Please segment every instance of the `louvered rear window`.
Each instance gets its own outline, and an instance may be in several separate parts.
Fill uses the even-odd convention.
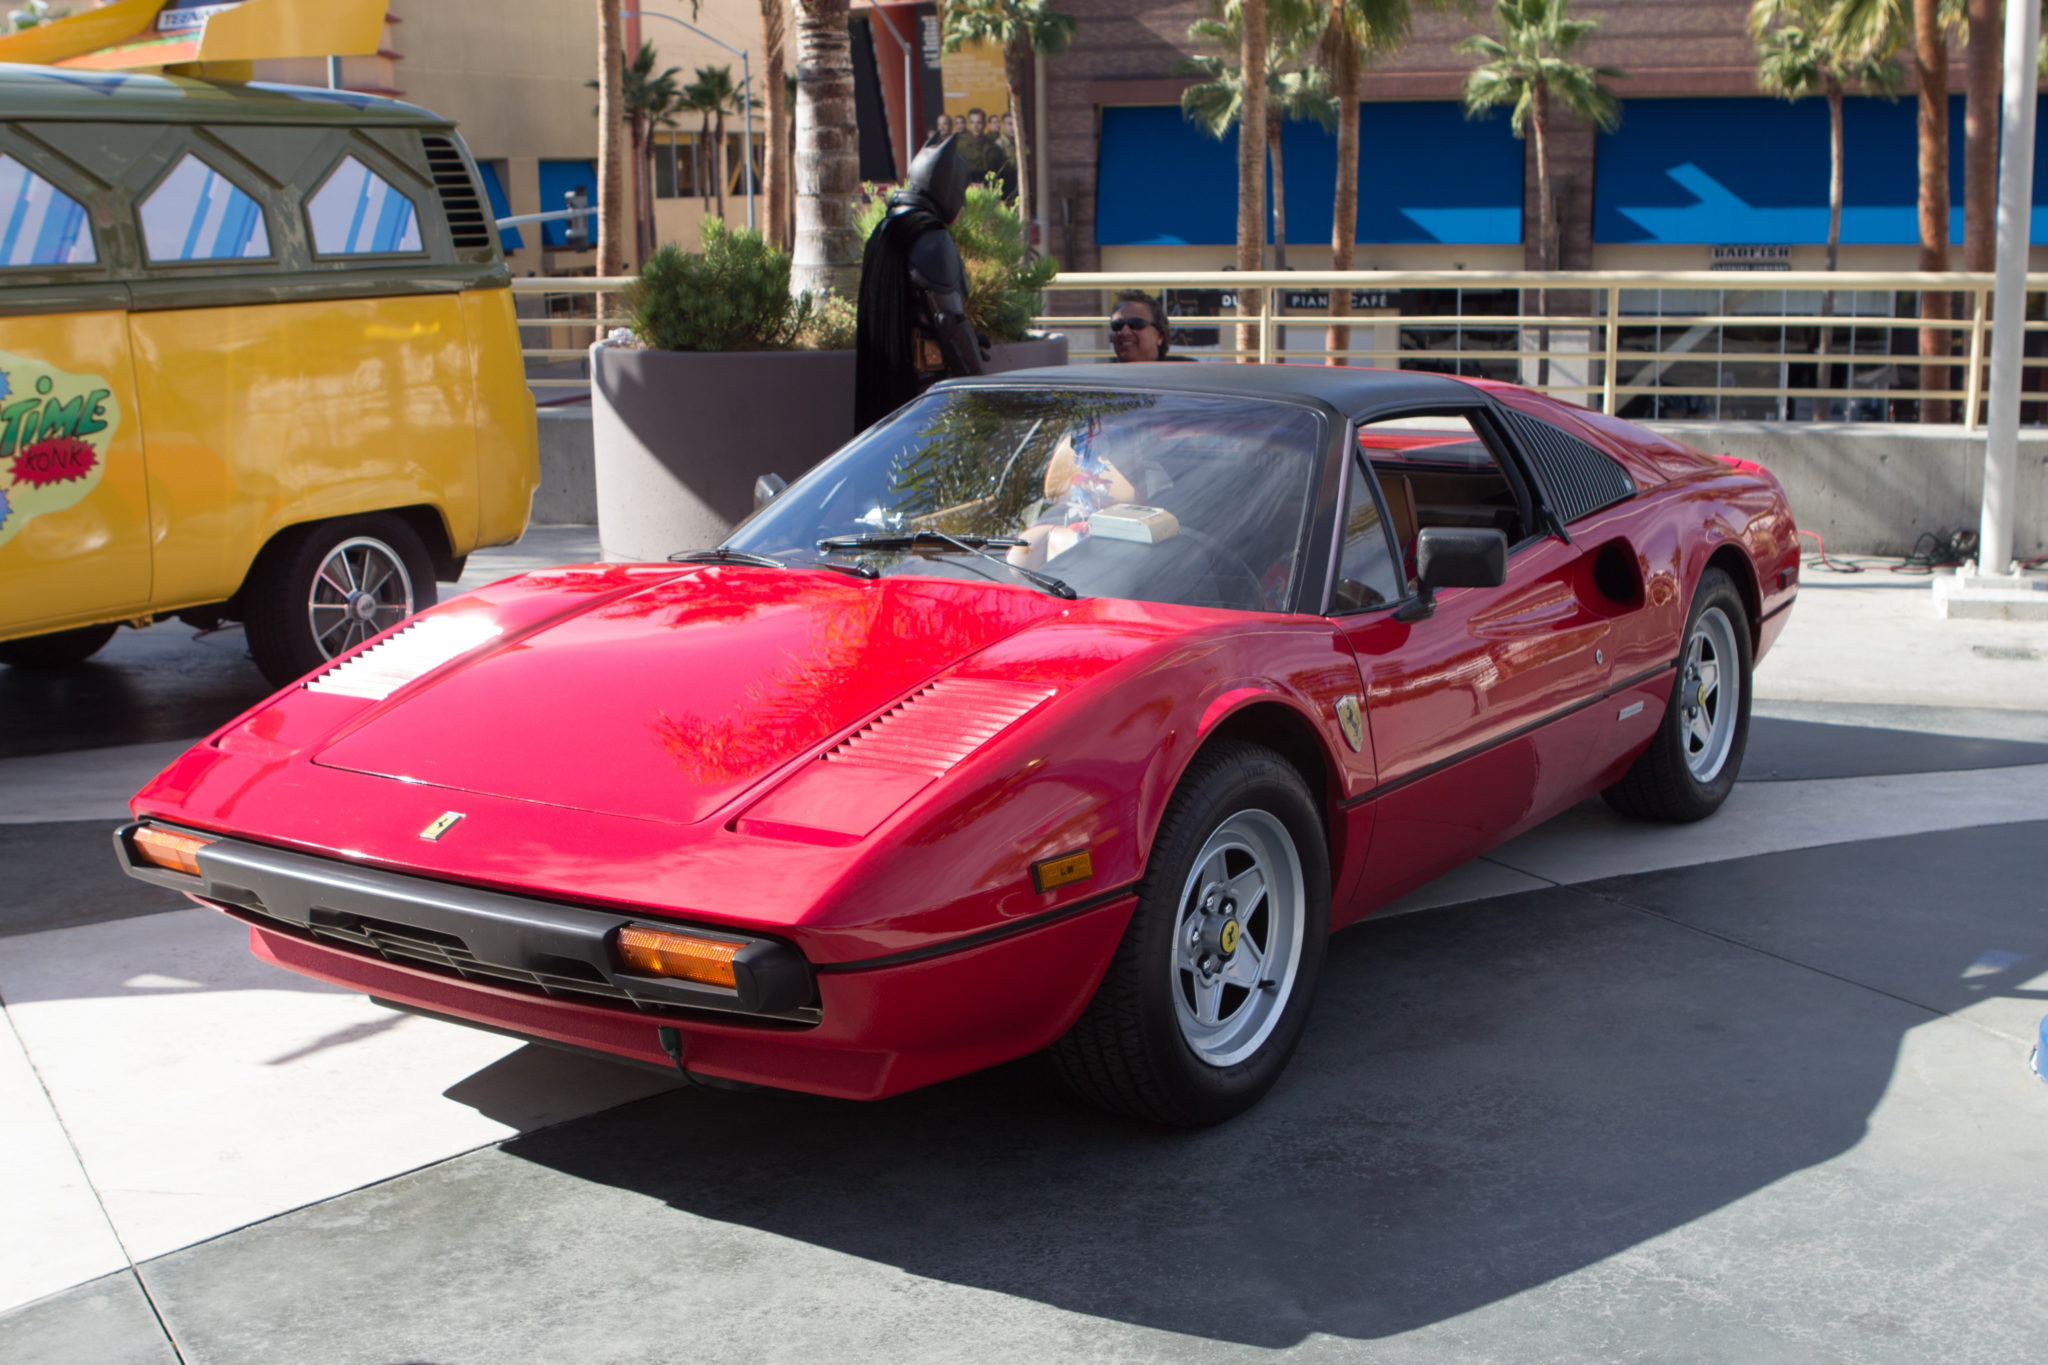
[[[1570,523],[1633,495],[1634,483],[1619,464],[1589,444],[1545,422],[1511,409],[1503,409],[1504,419],[1536,470],[1549,503],[1562,521]]]
[[[461,152],[449,138],[431,135],[422,138],[435,185],[447,216],[454,244],[458,249],[489,248],[493,243],[489,221],[483,201],[469,173]]]

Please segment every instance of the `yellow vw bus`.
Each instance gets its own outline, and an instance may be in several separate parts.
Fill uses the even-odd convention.
[[[450,123],[403,103],[344,92],[0,65],[0,664],[60,668],[90,657],[122,623],[141,625],[173,616],[202,627],[239,619],[261,671],[280,685],[436,599],[436,582],[454,582],[469,551],[521,536],[538,476],[535,406],[524,380],[509,279],[473,161]]]

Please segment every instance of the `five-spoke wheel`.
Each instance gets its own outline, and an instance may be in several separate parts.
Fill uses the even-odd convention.
[[[1304,1029],[1328,937],[1330,887],[1327,845],[1319,811],[1300,772],[1272,750],[1226,739],[1212,743],[1191,763],[1162,820],[1124,937],[1083,1017],[1052,1049],[1053,1060],[1070,1089],[1105,1108],[1167,1124],[1195,1127],[1223,1121],[1253,1104],[1276,1082]]]
[[[1746,744],[1750,710],[1751,641],[1745,604],[1733,581],[1719,568],[1703,573],[1688,618],[1676,677],[1663,720],[1653,740],[1621,779],[1602,793],[1612,808],[1633,817],[1679,822],[1701,819],[1717,810],[1735,786]]]

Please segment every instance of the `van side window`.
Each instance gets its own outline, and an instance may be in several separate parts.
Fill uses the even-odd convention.
[[[272,254],[262,211],[256,201],[217,171],[188,152],[138,206],[148,257],[154,262],[263,258]]]
[[[97,256],[83,207],[10,156],[0,153],[0,268],[13,267],[96,264]]]
[[[418,252],[423,250],[416,209],[412,201],[352,156],[345,156],[322,186],[306,202],[315,251],[323,255],[343,255]]]

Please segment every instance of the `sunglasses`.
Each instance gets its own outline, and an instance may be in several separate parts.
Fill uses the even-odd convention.
[[[1157,326],[1148,320],[1129,318],[1113,318],[1108,324],[1110,332],[1115,333],[1128,329],[1136,329]]]

